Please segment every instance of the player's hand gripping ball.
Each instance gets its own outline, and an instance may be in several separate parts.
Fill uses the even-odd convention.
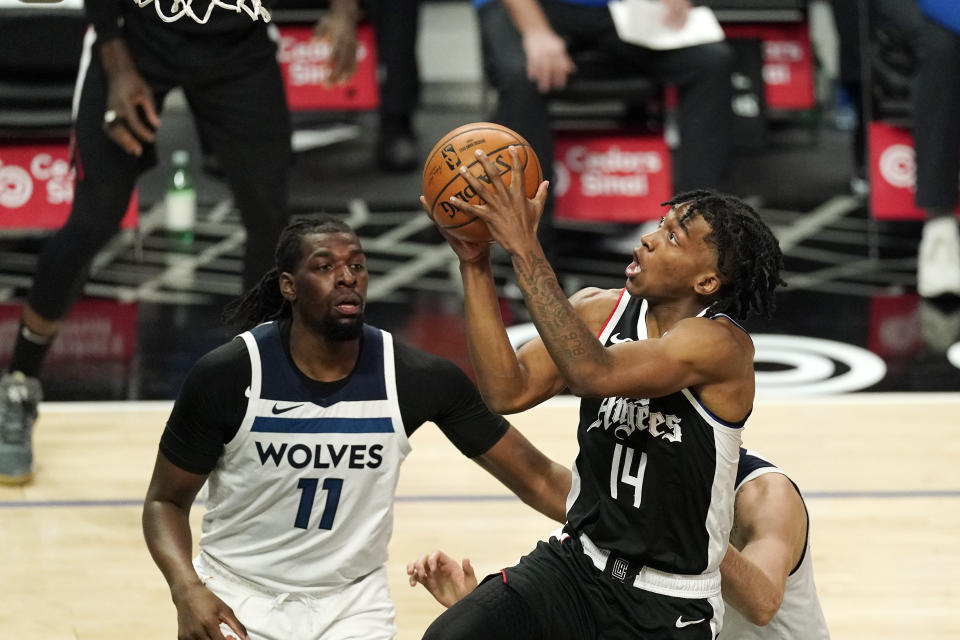
[[[459,127],[440,138],[427,157],[422,176],[423,194],[436,224],[459,239],[474,242],[491,242],[492,238],[484,222],[471,214],[459,210],[450,203],[449,198],[455,196],[469,204],[480,205],[486,204],[460,173],[460,168],[465,165],[470,173],[486,183],[490,182],[475,155],[477,149],[483,150],[497,168],[507,186],[511,180],[511,156],[509,150],[510,145],[517,146],[523,175],[524,191],[528,198],[533,198],[543,178],[539,159],[525,139],[511,129],[494,123],[476,122]]]

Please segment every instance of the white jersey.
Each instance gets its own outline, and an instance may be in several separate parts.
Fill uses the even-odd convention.
[[[392,335],[371,327],[364,327],[360,353],[355,369],[343,386],[328,396],[321,398],[294,366],[283,347],[278,323],[271,321],[241,335],[250,357],[252,375],[246,414],[235,437],[227,445],[215,469],[209,474],[207,507],[199,543],[202,558],[257,585],[276,592],[305,592],[322,596],[374,571],[385,563],[392,530],[394,496],[400,465],[410,450],[397,399]]]
[[[720,640],[829,640],[829,633],[816,591],[809,541],[809,524],[803,557],[788,577],[781,607],[768,625],[761,627],[752,624],[731,606],[726,606]],[[789,478],[783,471],[750,451],[741,450],[741,461],[738,470],[736,486],[737,491],[747,482],[767,473],[778,473]]]

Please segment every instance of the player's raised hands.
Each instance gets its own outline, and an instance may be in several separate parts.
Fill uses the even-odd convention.
[[[435,225],[438,230],[450,245],[460,260],[465,263],[471,263],[489,260],[490,246],[489,242],[472,242],[460,239],[454,236],[447,231],[440,225]],[[422,194],[419,199],[422,206],[429,217],[436,223],[434,216],[425,197]]]
[[[197,583],[180,590],[171,590],[178,617],[178,640],[248,640],[246,629],[239,621],[231,608],[202,584]],[[228,627],[234,634],[222,632],[222,626]]]
[[[486,223],[494,240],[513,256],[526,253],[531,249],[539,246],[536,231],[545,203],[549,185],[547,181],[541,182],[534,197],[527,199],[523,186],[523,171],[517,147],[511,146],[509,150],[511,162],[509,187],[505,184],[493,162],[483,151],[477,150],[476,156],[486,176],[491,176],[486,182],[473,175],[464,167],[460,170],[464,178],[486,204],[475,206],[455,197],[450,198],[450,202],[459,209],[478,217]]]
[[[440,550],[436,550],[431,553],[425,555],[407,564],[407,572],[410,586],[415,587],[417,583],[422,584],[440,604],[449,607],[464,597],[476,588],[478,582],[469,559],[465,557],[461,564]]]

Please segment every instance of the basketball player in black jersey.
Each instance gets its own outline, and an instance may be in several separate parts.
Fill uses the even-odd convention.
[[[434,422],[458,449],[503,482],[526,502],[554,520],[563,521],[562,496],[570,485],[570,471],[544,457],[517,430],[487,408],[467,376],[453,363],[394,340],[389,333],[363,323],[368,279],[361,242],[347,224],[334,220],[296,220],[283,231],[276,252],[276,267],[230,309],[231,323],[249,330],[203,357],[188,374],[165,428],[143,511],[143,528],[148,547],[168,583],[178,613],[179,637],[220,639],[232,635],[253,640],[390,639],[395,636],[394,608],[387,590],[384,564],[392,525],[393,501],[400,464],[410,449],[408,437],[426,421]],[[193,560],[189,516],[196,494],[206,482],[209,488],[198,557]]]
[[[741,449],[735,486],[736,495],[733,527],[727,552],[720,566],[725,607],[724,624],[718,640],[829,640],[829,634],[814,583],[807,512],[800,490],[784,472],[752,451]],[[477,578],[468,558],[459,563],[439,549],[410,562],[407,567],[410,585],[422,584],[440,604],[449,607],[477,587]]]
[[[537,240],[536,230],[549,185],[542,183],[534,199],[524,197],[517,149],[512,149],[511,187],[495,177],[488,186],[465,171],[463,175],[487,204],[477,207],[453,198],[454,205],[486,222],[494,239],[507,251],[539,337],[514,353],[499,315],[488,246],[447,238],[459,258],[465,293],[468,342],[481,391],[489,406],[502,414],[525,410],[566,389],[582,398],[576,456],[564,530],[446,611],[429,628],[425,638],[714,638],[722,623],[719,568],[733,521],[733,490],[742,427],[754,404],[753,342],[739,323],[749,312],[771,312],[783,258],[775,238],[753,209],[734,197],[699,190],[673,198],[659,228],[643,237],[626,269],[625,290],[585,289],[567,300]],[[500,175],[488,157],[478,151],[477,158],[488,176]]]

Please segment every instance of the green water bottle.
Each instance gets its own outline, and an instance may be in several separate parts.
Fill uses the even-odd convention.
[[[165,231],[175,248],[187,249],[192,245],[194,237],[194,228],[196,216],[196,193],[190,165],[190,156],[187,150],[177,150],[172,154],[170,171],[165,198]]]

